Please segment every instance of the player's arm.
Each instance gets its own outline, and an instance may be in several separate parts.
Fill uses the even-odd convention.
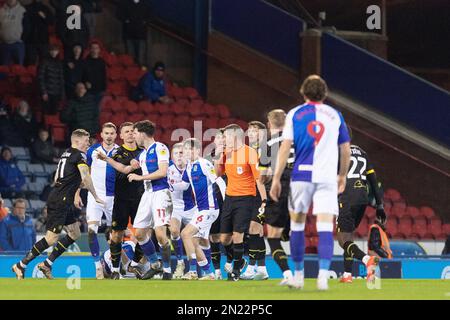
[[[187,170],[185,170],[182,177],[182,181],[174,184],[171,184],[173,188],[174,191],[184,191],[188,189],[189,189],[190,183],[190,181],[187,174]]]
[[[346,179],[348,172],[349,169],[351,152],[350,147],[350,142],[344,142],[346,143],[341,143],[339,146],[339,159],[338,184],[338,193],[340,194],[344,192],[346,184]]]
[[[383,197],[381,189],[379,186],[376,175],[375,171],[368,158],[366,157],[368,165],[367,166],[366,175],[368,183],[370,184],[371,190],[373,190],[374,195],[376,203],[376,215],[379,220],[383,223],[385,222],[386,218],[386,214],[384,210]]]
[[[74,204],[77,209],[81,209],[84,205],[81,198],[80,194],[81,188],[84,188],[84,184],[82,182],[77,190],[74,197]]]
[[[167,173],[169,164],[168,162],[159,162],[158,165],[158,170],[152,173],[145,175],[139,175],[132,173],[128,175],[128,179],[130,182],[135,181],[156,180],[161,179],[167,177]]]
[[[388,258],[388,254],[381,246],[381,236],[379,230],[376,228],[372,228],[369,237],[369,249],[370,249],[376,252],[380,257],[384,258]]]
[[[270,195],[273,200],[277,202],[281,192],[281,182],[280,182],[282,174],[284,171],[289,157],[290,151],[293,141],[289,139],[284,139],[282,143],[278,152],[276,165],[274,174],[272,180],[272,185],[270,191]]]
[[[110,165],[116,170],[121,173],[125,174],[129,174],[133,171],[138,169],[139,167],[139,163],[136,159],[131,160],[130,165],[127,166],[119,162],[118,162],[112,158],[107,156],[107,155],[100,152],[97,153],[97,158],[100,160],[105,161]]]
[[[83,186],[92,194],[97,203],[104,204],[104,201],[98,197],[90,174],[89,171],[89,167],[85,164],[79,164],[78,167],[81,177]]]

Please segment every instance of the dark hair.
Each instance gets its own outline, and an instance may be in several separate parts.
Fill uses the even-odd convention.
[[[155,124],[149,120],[142,120],[144,121],[140,121],[134,124],[133,128],[136,129],[137,129],[138,132],[142,132],[146,134],[149,137],[153,137],[155,132]]]
[[[251,127],[256,127],[261,130],[267,129],[266,128],[266,127],[262,122],[258,121],[252,121],[248,123],[248,126]]]
[[[309,75],[304,81],[300,89],[300,93],[307,99],[311,101],[322,101],[326,98],[328,90],[327,86],[324,80],[320,76],[316,75]]]
[[[5,146],[1,148],[0,155],[3,156],[3,154],[5,151],[9,151],[12,155],[12,151],[11,148],[10,148],[6,146]]]
[[[153,68],[153,70],[161,69],[165,70],[166,68],[165,64],[161,61],[157,61],[159,62],[156,62]]]
[[[123,123],[119,126],[119,133],[122,129],[122,128],[130,126],[134,126],[134,123],[128,121]]]
[[[115,124],[111,122],[107,122],[103,124],[102,127],[102,131],[105,128],[113,128],[116,132],[117,130],[117,128]]]

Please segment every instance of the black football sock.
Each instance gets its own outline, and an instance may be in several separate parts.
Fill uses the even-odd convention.
[[[348,273],[352,273],[353,263],[353,257],[349,256],[347,252],[348,251],[344,251],[343,258],[344,256],[344,272]]]
[[[258,266],[265,266],[266,250],[266,245],[264,240],[264,236],[259,236],[258,234],[257,239],[257,247],[258,251],[257,256],[257,260]]]
[[[140,262],[144,255],[144,253],[139,243],[137,243],[135,247],[134,255],[133,258],[133,262],[137,263],[141,263]]]
[[[118,243],[111,241],[110,244],[111,259],[113,268],[119,268],[121,259],[122,246],[120,242]]]
[[[281,245],[281,239],[279,238],[267,238],[271,250],[272,256],[275,261],[283,273],[284,272],[288,270],[289,270],[288,262],[288,258],[284,250]]]
[[[231,244],[224,246],[226,252],[227,258],[227,263],[231,263],[233,260],[233,245],[231,242]]]
[[[257,234],[250,234],[249,237],[248,241],[248,245],[249,265],[253,266],[256,265],[256,262],[259,256],[259,252],[258,241],[259,235]]]
[[[215,243],[211,242],[210,244],[211,248],[211,256],[212,262],[214,266],[214,269],[220,269],[221,255],[220,247],[220,243]]]
[[[32,248],[21,261],[21,264],[25,266],[27,265],[44,251],[49,247],[49,246],[45,238],[45,237],[40,240],[34,244]]]
[[[236,275],[240,275],[240,271],[243,265],[244,261],[243,262],[244,248],[244,244],[242,243],[237,243],[239,244],[234,243],[233,246],[233,273]]]
[[[351,257],[356,259],[362,261],[362,260],[366,254],[361,250],[359,248],[353,241],[348,241],[346,242],[345,242],[343,247],[344,251],[345,252]]]
[[[50,261],[53,263],[60,255],[66,251],[69,246],[75,242],[69,235],[66,235],[65,237],[58,241],[56,245],[54,246],[53,250],[48,259]],[[52,265],[49,265],[46,260],[45,262],[49,267]]]

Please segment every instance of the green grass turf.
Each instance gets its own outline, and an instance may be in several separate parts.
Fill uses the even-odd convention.
[[[107,280],[81,279],[81,290],[69,290],[66,286],[66,280],[27,279],[20,281],[13,279],[0,279],[0,300],[11,299],[159,299],[163,300],[174,299],[188,300],[203,299],[215,299],[219,300],[236,299],[286,300],[293,299],[365,299],[450,299],[450,280],[397,280],[385,279],[381,281],[381,289],[369,290],[366,286],[365,280],[356,280],[351,284],[342,284],[335,280],[330,280],[330,290],[326,292],[317,292],[314,279],[307,279],[303,290],[295,290],[278,286],[279,280],[230,282],[226,281],[170,281],[152,280],[148,281],[128,280],[113,281]]]

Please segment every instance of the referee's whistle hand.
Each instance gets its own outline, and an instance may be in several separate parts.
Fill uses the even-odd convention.
[[[278,202],[279,197],[281,192],[281,185],[280,181],[276,180],[273,180],[272,183],[271,188],[269,193],[271,198],[276,202]]]

